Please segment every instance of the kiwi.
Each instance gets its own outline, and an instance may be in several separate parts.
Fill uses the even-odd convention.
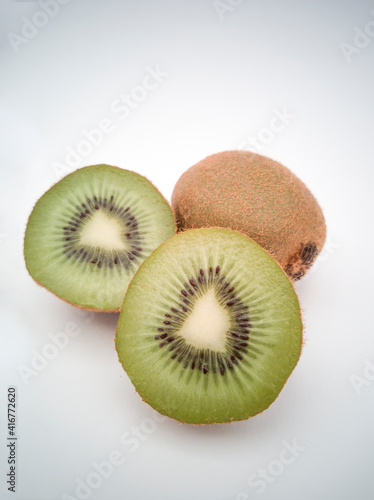
[[[324,244],[326,236],[325,220],[321,209],[313,195],[301,180],[286,167],[271,159],[248,151],[226,151],[208,157],[193,166],[182,175],[175,186],[172,197],[172,204],[179,230],[211,226],[229,228],[239,231],[254,239],[274,257],[293,281],[300,279],[312,265]]]
[[[119,318],[115,342],[120,361],[140,396],[157,411],[182,422],[198,424],[220,423],[246,419],[263,411],[276,399],[299,359],[302,342],[302,324],[299,303],[291,281],[273,258],[253,240],[238,232],[220,228],[202,228],[179,233],[162,244],[143,262],[129,285]]]
[[[24,239],[24,255],[27,269],[35,281],[69,303],[85,309],[110,312],[119,310],[128,284],[140,264],[153,249],[175,233],[175,220],[170,206],[148,179],[134,172],[107,165],[95,165],[79,169],[63,178],[38,200],[29,218]]]

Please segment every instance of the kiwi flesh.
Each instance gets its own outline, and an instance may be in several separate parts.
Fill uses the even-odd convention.
[[[134,172],[107,165],[95,165],[76,170],[59,181],[38,200],[29,218],[24,238],[24,255],[27,269],[34,280],[64,300],[76,306],[90,310],[112,312],[120,309],[127,286],[138,267],[154,248],[175,233],[175,222],[171,208],[163,197],[148,179]]]
[[[152,252],[138,269],[128,288],[119,318],[115,342],[120,361],[136,389],[145,402],[161,413],[182,422],[197,424],[221,423],[246,419],[263,411],[276,399],[297,363],[300,355],[302,342],[302,324],[299,303],[291,281],[273,258],[255,242],[239,232],[220,228],[202,228],[182,232],[169,239]]]
[[[317,201],[305,184],[286,167],[271,159],[248,151],[225,151],[208,157],[188,169],[179,179],[174,189],[171,201],[179,230],[211,226],[229,228],[242,232],[256,241],[274,257],[293,281],[300,279],[312,265],[323,246],[326,238],[326,226],[323,213]]]

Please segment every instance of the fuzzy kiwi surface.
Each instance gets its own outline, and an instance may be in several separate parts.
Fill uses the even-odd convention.
[[[24,255],[27,269],[34,280],[64,300],[78,307],[90,310],[111,312],[119,310],[128,284],[141,263],[158,245],[175,233],[175,222],[171,208],[163,197],[148,179],[134,172],[107,165],[95,165],[76,170],[59,181],[38,200],[28,220],[24,241]]]
[[[265,250],[247,236],[232,230],[219,228],[204,228],[182,232],[169,239],[152,252],[139,268],[129,286],[120,313],[115,342],[119,359],[136,389],[145,402],[161,413],[182,422],[197,424],[221,423],[246,419],[263,411],[276,399],[297,363],[300,355],[302,342],[302,324],[299,303],[291,282],[279,265]]]
[[[172,204],[179,230],[204,227],[224,227],[239,231],[254,239],[274,257],[293,281],[300,279],[312,265],[324,244],[326,236],[326,226],[323,212],[314,196],[302,181],[286,167],[270,158],[247,151],[226,151],[208,157],[191,167],[179,178],[172,195]]]

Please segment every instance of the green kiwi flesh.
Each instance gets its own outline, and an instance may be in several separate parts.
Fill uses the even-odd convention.
[[[119,311],[128,284],[141,263],[158,245],[175,233],[174,216],[167,202],[148,179],[134,172],[107,165],[94,165],[77,170],[63,178],[38,200],[29,218],[24,238],[24,253],[26,266],[30,274],[38,283],[69,303],[82,308],[100,311]]]
[[[299,303],[291,282],[275,260],[255,242],[246,236],[230,229],[213,228],[190,229],[174,236],[159,246],[142,264],[131,281],[122,306],[116,334],[116,347],[119,359],[140,396],[157,411],[181,422],[199,424],[220,423],[246,419],[263,411],[276,399],[299,359],[302,342],[302,324]]]

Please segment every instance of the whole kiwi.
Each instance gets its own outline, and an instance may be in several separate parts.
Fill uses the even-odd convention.
[[[323,213],[317,201],[305,184],[285,166],[267,157],[252,152],[239,150],[221,152],[208,157],[188,169],[179,179],[174,189],[171,201],[179,230],[206,227],[220,227],[232,229],[243,233],[253,239],[273,256],[293,281],[300,279],[311,266],[324,245],[326,237],[326,226]]]

